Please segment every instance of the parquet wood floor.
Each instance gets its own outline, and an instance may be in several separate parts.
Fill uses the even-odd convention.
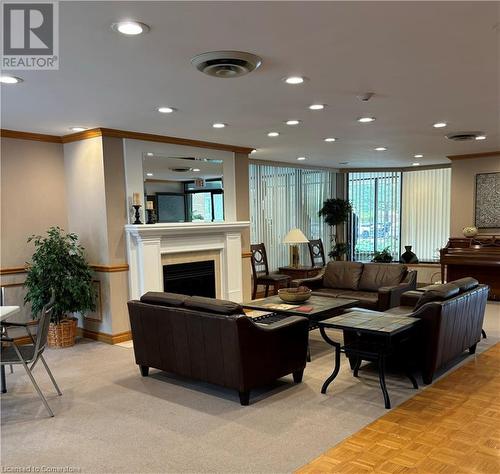
[[[500,474],[500,342],[494,346],[358,432],[297,471],[301,474],[340,473],[344,474],[381,473],[387,474],[398,473],[453,474],[478,473]]]

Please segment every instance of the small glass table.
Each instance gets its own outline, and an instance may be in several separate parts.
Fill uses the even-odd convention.
[[[334,368],[332,374],[325,380],[320,393],[326,393],[328,387],[338,374],[340,369],[340,353],[344,352],[355,360],[353,371],[354,377],[358,377],[358,373],[362,360],[377,362],[380,386],[384,397],[385,408],[389,409],[391,405],[385,381],[385,364],[387,357],[397,352],[405,373],[412,383],[414,388],[418,390],[418,384],[411,372],[410,361],[410,354],[416,331],[421,319],[411,317],[371,311],[353,311],[318,323],[321,335],[325,341],[334,347]],[[343,346],[329,337],[324,329],[341,329],[350,334],[353,341]],[[401,350],[405,345],[407,350]]]

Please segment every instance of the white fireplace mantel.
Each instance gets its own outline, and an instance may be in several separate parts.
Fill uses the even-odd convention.
[[[125,225],[129,271],[129,288],[131,298],[136,299],[148,291],[163,291],[163,275],[162,254],[184,254],[188,257],[191,252],[215,251],[219,252],[221,265],[220,284],[222,298],[238,302],[243,301],[241,248],[241,232],[249,227],[249,222],[245,221],[235,222],[201,223],[163,223],[147,225]]]

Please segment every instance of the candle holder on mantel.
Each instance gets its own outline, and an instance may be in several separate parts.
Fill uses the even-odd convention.
[[[146,209],[147,213],[147,220],[146,224],[155,224],[156,222],[156,217],[155,210],[153,209]]]
[[[135,209],[135,220],[132,224],[137,225],[142,224],[142,223],[140,219],[140,214],[139,209],[143,206],[134,204],[132,207]]]

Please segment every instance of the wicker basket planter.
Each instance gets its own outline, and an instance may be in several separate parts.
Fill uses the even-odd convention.
[[[77,318],[66,318],[61,320],[58,324],[50,323],[48,333],[48,346],[52,348],[61,348],[73,346],[75,343],[77,324]]]

